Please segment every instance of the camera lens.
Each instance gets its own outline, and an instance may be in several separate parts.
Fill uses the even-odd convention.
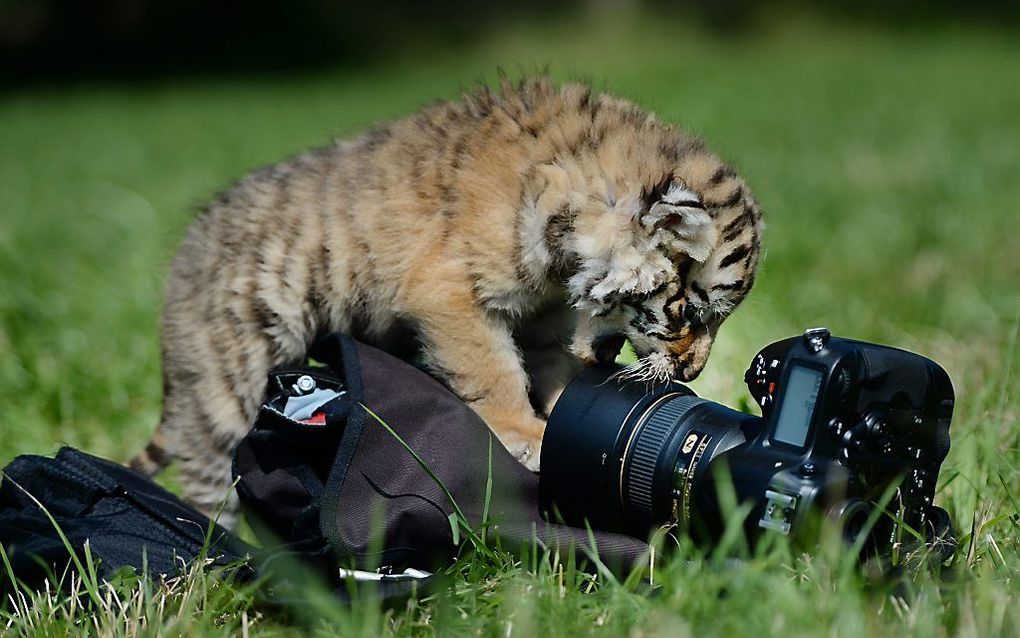
[[[658,468],[668,461],[669,441],[676,431],[678,425],[691,408],[707,401],[696,396],[666,393],[650,406],[641,419],[634,427],[629,441],[623,452],[620,476],[624,507],[632,516],[649,517],[653,514],[653,489]]]
[[[716,456],[746,441],[743,424],[758,419],[696,396],[688,387],[677,383],[628,382],[618,379],[619,366],[587,368],[567,386],[549,417],[542,450],[540,482],[541,506],[553,520],[643,535],[656,526],[671,521],[686,523],[701,508],[698,504],[713,501],[705,487],[709,464]]]

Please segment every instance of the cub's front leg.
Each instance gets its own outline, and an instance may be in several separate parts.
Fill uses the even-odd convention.
[[[529,349],[524,352],[524,363],[530,379],[530,395],[533,407],[541,415],[548,417],[566,386],[583,368],[583,364],[564,347],[558,344],[544,349]]]
[[[583,367],[582,362],[570,352],[569,345],[575,332],[576,318],[566,300],[557,299],[540,310],[519,325],[515,334],[515,339],[521,351],[525,370],[530,380],[529,393],[533,407],[541,415],[547,418],[565,386]]]
[[[418,311],[422,339],[428,363],[446,378],[452,389],[482,417],[506,448],[529,469],[537,471],[540,459],[540,450],[545,421],[536,416],[528,397],[528,379],[508,324],[479,308],[468,289],[440,295],[431,295],[427,307]]]

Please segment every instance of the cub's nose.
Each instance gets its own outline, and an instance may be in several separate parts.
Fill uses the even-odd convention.
[[[670,358],[674,365],[675,374],[678,379],[685,382],[694,380],[702,371],[706,365],[713,341],[713,335],[706,331],[700,334],[690,331],[681,339],[670,344],[669,351]]]
[[[686,364],[680,363],[677,367],[677,371],[676,375],[678,379],[684,382],[690,382],[697,378],[703,370],[705,365],[705,360],[698,362],[694,362]]]

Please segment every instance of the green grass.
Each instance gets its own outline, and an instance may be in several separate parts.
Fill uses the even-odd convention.
[[[33,90],[0,95],[0,464],[22,453],[53,453],[61,442],[120,460],[140,449],[157,421],[160,398],[158,314],[167,265],[196,205],[246,170],[416,107],[421,101],[449,96],[504,67],[528,70],[549,64],[556,77],[587,77],[697,131],[744,173],[767,212],[767,255],[753,295],[723,329],[710,365],[694,386],[701,394],[733,405],[742,399],[742,369],[761,345],[818,324],[844,335],[915,349],[945,364],[957,386],[958,404],[937,501],[950,510],[964,538],[953,577],[938,582],[919,572],[893,590],[844,568],[831,553],[804,555],[775,550],[739,566],[687,549],[657,566],[652,594],[636,579],[616,584],[536,563],[515,566],[504,559],[461,560],[451,570],[447,590],[391,611],[364,600],[348,610],[317,598],[311,614],[285,617],[253,605],[251,594],[196,573],[170,585],[128,580],[106,590],[110,603],[86,609],[72,599],[43,592],[0,616],[12,635],[112,634],[221,635],[248,629],[252,635],[356,634],[599,635],[964,635],[1015,635],[1020,629],[1020,510],[1020,446],[1017,333],[1020,328],[1020,234],[1017,230],[1020,156],[1020,45],[1013,34],[977,31],[884,32],[794,21],[754,34],[714,40],[664,15],[657,20],[594,20],[510,28],[468,48],[421,52],[368,71]]]

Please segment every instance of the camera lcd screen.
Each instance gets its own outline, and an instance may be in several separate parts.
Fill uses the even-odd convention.
[[[780,407],[774,432],[772,436],[773,440],[803,448],[808,434],[823,376],[822,371],[793,364],[788,377],[783,401]]]

